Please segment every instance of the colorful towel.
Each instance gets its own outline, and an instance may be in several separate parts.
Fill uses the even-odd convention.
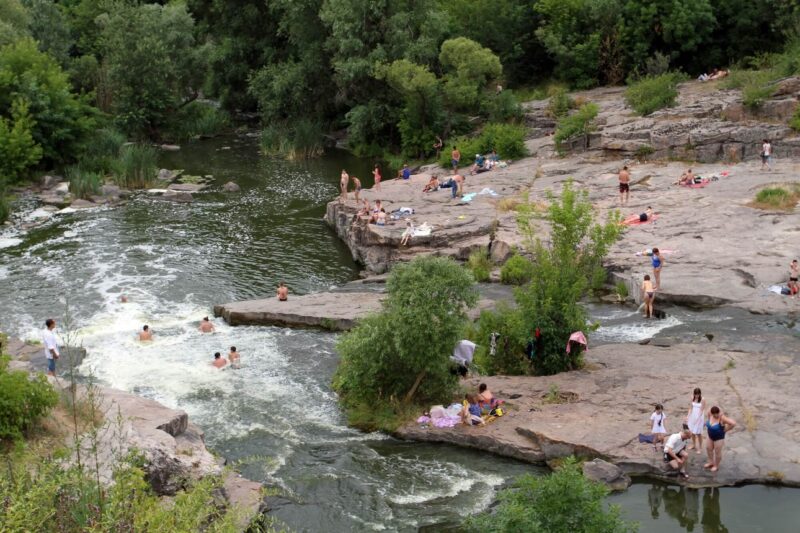
[[[654,214],[645,221],[641,221],[638,215],[632,215],[623,220],[620,224],[627,226],[633,226],[647,224],[657,219],[659,216],[658,214]]]

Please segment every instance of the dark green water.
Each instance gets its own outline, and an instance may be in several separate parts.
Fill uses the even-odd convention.
[[[274,294],[275,283],[284,280],[295,294],[321,290],[353,280],[359,272],[346,249],[321,221],[326,202],[336,196],[339,172],[343,167],[362,178],[369,176],[370,163],[339,153],[307,163],[276,161],[259,156],[254,138],[227,137],[186,145],[180,152],[165,154],[161,165],[215,177],[215,188],[197,195],[194,204],[177,205],[140,194],[124,207],[50,216],[28,232],[5,230],[0,236],[0,330],[35,339],[46,316],[62,317],[67,301],[89,355],[83,367],[105,383],[185,409],[206,432],[208,444],[228,459],[240,462],[244,474],[279,487],[293,501],[277,509],[276,516],[298,531],[413,531],[425,526],[433,532],[489,505],[499,487],[520,473],[543,471],[519,462],[450,447],[400,442],[378,434],[364,434],[348,429],[329,385],[337,362],[333,334],[262,327],[231,328],[219,321],[215,335],[198,336],[197,323],[217,303]],[[795,522],[791,510],[799,491],[750,487],[719,491],[719,515],[729,531],[751,531],[742,500],[772,511],[759,517],[773,532]],[[649,512],[648,485],[637,485],[629,492],[611,499],[643,524],[642,531],[691,531],[665,509],[655,520]],[[631,326],[633,318],[616,315],[603,319],[609,326],[602,332],[607,341],[654,334]],[[214,351],[223,351],[233,344],[242,352],[243,370],[217,372],[206,365]],[[145,322],[155,331],[155,342],[143,347],[134,336]],[[20,217],[30,220],[45,213],[33,211],[33,202],[22,200]],[[224,194],[218,187],[230,179],[242,186],[242,193]],[[690,318],[677,317],[668,326],[675,329]],[[118,303],[121,292],[130,296],[128,304]]]

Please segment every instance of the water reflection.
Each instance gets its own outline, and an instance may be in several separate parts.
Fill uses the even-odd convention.
[[[720,492],[718,488],[695,489],[680,487],[667,487],[659,485],[653,485],[648,490],[648,499],[652,519],[658,519],[662,511],[677,521],[680,526],[690,533],[696,529],[705,533],[727,533],[728,529],[721,523],[720,504]],[[700,495],[702,491],[702,518],[700,518]]]

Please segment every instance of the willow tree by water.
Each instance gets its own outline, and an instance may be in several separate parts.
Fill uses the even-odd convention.
[[[351,331],[343,335],[337,346],[341,361],[334,378],[334,386],[346,408],[355,409],[366,406],[373,411],[390,406],[402,407],[409,404],[448,400],[457,386],[457,378],[451,371],[450,357],[467,324],[466,310],[477,303],[477,294],[472,276],[452,260],[444,258],[422,257],[407,264],[395,266],[387,283],[387,296],[379,313],[366,317]]]

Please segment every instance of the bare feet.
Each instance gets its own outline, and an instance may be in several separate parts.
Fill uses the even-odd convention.
[[[703,468],[707,469],[713,467],[713,463],[708,463],[704,464]]]
[[[684,480],[688,480],[689,479],[689,475],[688,474],[684,472],[680,472],[679,474]]]
[[[718,468],[716,466],[712,466],[710,469],[711,472],[717,472]]]
[[[696,454],[700,455],[702,454],[702,450],[701,449],[697,449],[696,452]]]

